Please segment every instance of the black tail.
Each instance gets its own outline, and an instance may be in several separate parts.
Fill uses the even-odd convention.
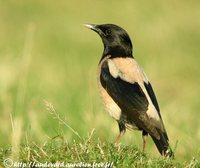
[[[172,158],[174,158],[174,155],[169,145],[168,138],[167,134],[164,132],[159,131],[161,130],[156,130],[159,132],[160,138],[159,140],[156,138],[152,136],[151,136],[157,148],[161,155]]]

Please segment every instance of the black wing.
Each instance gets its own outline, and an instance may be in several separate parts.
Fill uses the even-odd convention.
[[[154,106],[159,114],[159,115],[161,118],[159,106],[155,95],[152,87],[149,81],[148,83],[144,82],[144,84],[144,85],[148,93],[148,95],[149,95]]]
[[[100,81],[102,85],[113,99],[119,106],[124,112],[130,111],[138,113],[139,112],[146,112],[148,108],[148,104],[149,104],[147,99],[139,84],[136,82],[132,84],[123,80],[119,77],[115,78],[111,75],[109,71],[108,62],[106,62],[108,61],[104,62],[101,68]]]
[[[160,112],[159,106],[155,95],[152,87],[150,83],[148,83],[148,84],[144,82],[145,87],[150,97],[152,102],[158,113],[161,120],[162,124],[164,131],[163,129],[164,136],[167,140],[168,138],[168,136],[165,129],[162,119]]]

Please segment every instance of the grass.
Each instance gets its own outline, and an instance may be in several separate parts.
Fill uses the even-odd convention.
[[[79,2],[65,1],[42,1],[36,0],[15,2],[11,0],[0,1],[0,107],[0,126],[1,165],[4,158],[10,157],[28,162],[32,155],[38,162],[46,159],[41,150],[47,153],[49,161],[60,161],[69,159],[73,156],[77,162],[81,160],[74,156],[75,148],[80,152],[79,158],[83,157],[84,161],[90,161],[89,158],[100,161],[101,153],[97,145],[99,144],[105,154],[104,161],[111,161],[109,150],[113,151],[112,159],[115,166],[130,164],[136,165],[144,163],[146,167],[158,164],[168,167],[189,167],[199,166],[199,153],[200,129],[199,125],[200,91],[199,49],[200,35],[200,22],[198,18],[200,15],[199,2],[193,0],[189,2],[185,0],[173,2],[171,1],[163,2],[156,0],[150,2],[129,0],[125,2],[107,1],[100,1],[96,2],[89,0]],[[105,112],[100,101],[96,80],[96,68],[102,52],[102,43],[97,35],[82,27],[82,23],[115,23],[125,28],[129,33],[133,42],[135,58],[145,70],[152,84],[158,99],[162,115],[170,140],[170,144],[175,151],[176,157],[174,161],[166,160],[160,157],[150,137],[146,152],[142,154],[139,150],[142,144],[141,133],[128,131],[122,139],[120,147],[123,151],[123,155],[116,152],[118,148],[110,143],[118,133],[117,124]],[[87,145],[90,152],[82,156],[83,150],[80,145],[84,145],[88,139],[87,134],[94,128],[95,132],[91,139],[91,143]],[[57,115],[47,112],[44,100],[53,104]],[[73,149],[62,153],[55,153],[62,150],[62,143]],[[121,157],[127,157],[127,159],[117,159]],[[56,150],[51,150],[52,144]],[[120,12],[123,8],[124,13]]]
[[[81,137],[72,127],[67,124],[66,120],[61,117],[57,112],[54,107],[51,103],[45,100],[44,103],[48,112],[52,115],[52,118],[62,125],[63,125],[79,138],[78,140],[68,141],[60,129],[60,134],[47,140],[42,144],[36,142],[31,139],[27,135],[25,140],[22,144],[18,144],[20,141],[21,132],[20,128],[20,121],[13,123],[12,118],[11,119],[13,130],[13,139],[12,144],[1,148],[0,153],[0,165],[10,167],[56,167],[54,166],[61,167],[150,167],[161,167],[165,168],[167,167],[171,168],[178,167],[193,168],[197,168],[200,166],[200,162],[196,158],[200,156],[193,157],[191,161],[185,162],[179,162],[175,159],[166,158],[162,157],[153,157],[148,154],[141,151],[140,149],[133,145],[114,144],[108,141],[101,141],[95,134],[95,129],[92,130],[90,134],[86,137]]]
[[[93,135],[94,129],[91,134],[87,137],[79,141],[74,141],[73,143],[69,143],[64,137],[60,135],[49,140],[44,143],[39,145],[33,142],[30,142],[20,146],[19,150],[19,154],[16,158],[10,157],[14,151],[12,146],[8,146],[2,149],[0,153],[1,159],[2,164],[4,160],[12,158],[13,161],[16,162],[16,165],[22,163],[25,165],[32,164],[32,166],[42,165],[43,164],[46,168],[45,164],[56,164],[65,167],[62,165],[67,165],[67,167],[72,167],[72,165],[79,167],[110,167],[147,167],[157,167],[170,168],[174,167],[181,168],[197,168],[200,166],[200,162],[195,158],[188,162],[176,162],[178,161],[160,157],[158,158],[154,158],[148,154],[142,152],[136,147],[132,145],[127,146],[120,144],[113,144],[106,141],[102,142]]]

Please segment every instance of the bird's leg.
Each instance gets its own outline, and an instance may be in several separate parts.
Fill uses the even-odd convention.
[[[148,134],[147,132],[143,130],[142,132],[143,142],[143,153],[145,151],[146,145]]]
[[[119,122],[118,123],[120,133],[119,134],[116,138],[114,142],[114,143],[118,143],[121,137],[125,134],[126,130],[126,128],[124,124]]]

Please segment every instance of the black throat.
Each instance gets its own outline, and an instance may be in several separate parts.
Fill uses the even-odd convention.
[[[101,60],[105,58],[106,56],[110,55],[111,60],[113,58],[123,57],[121,58],[126,58],[130,57],[128,58],[133,58],[132,51],[132,49],[126,48],[122,48],[121,46],[109,47],[107,46],[106,48],[104,45],[104,50]]]

